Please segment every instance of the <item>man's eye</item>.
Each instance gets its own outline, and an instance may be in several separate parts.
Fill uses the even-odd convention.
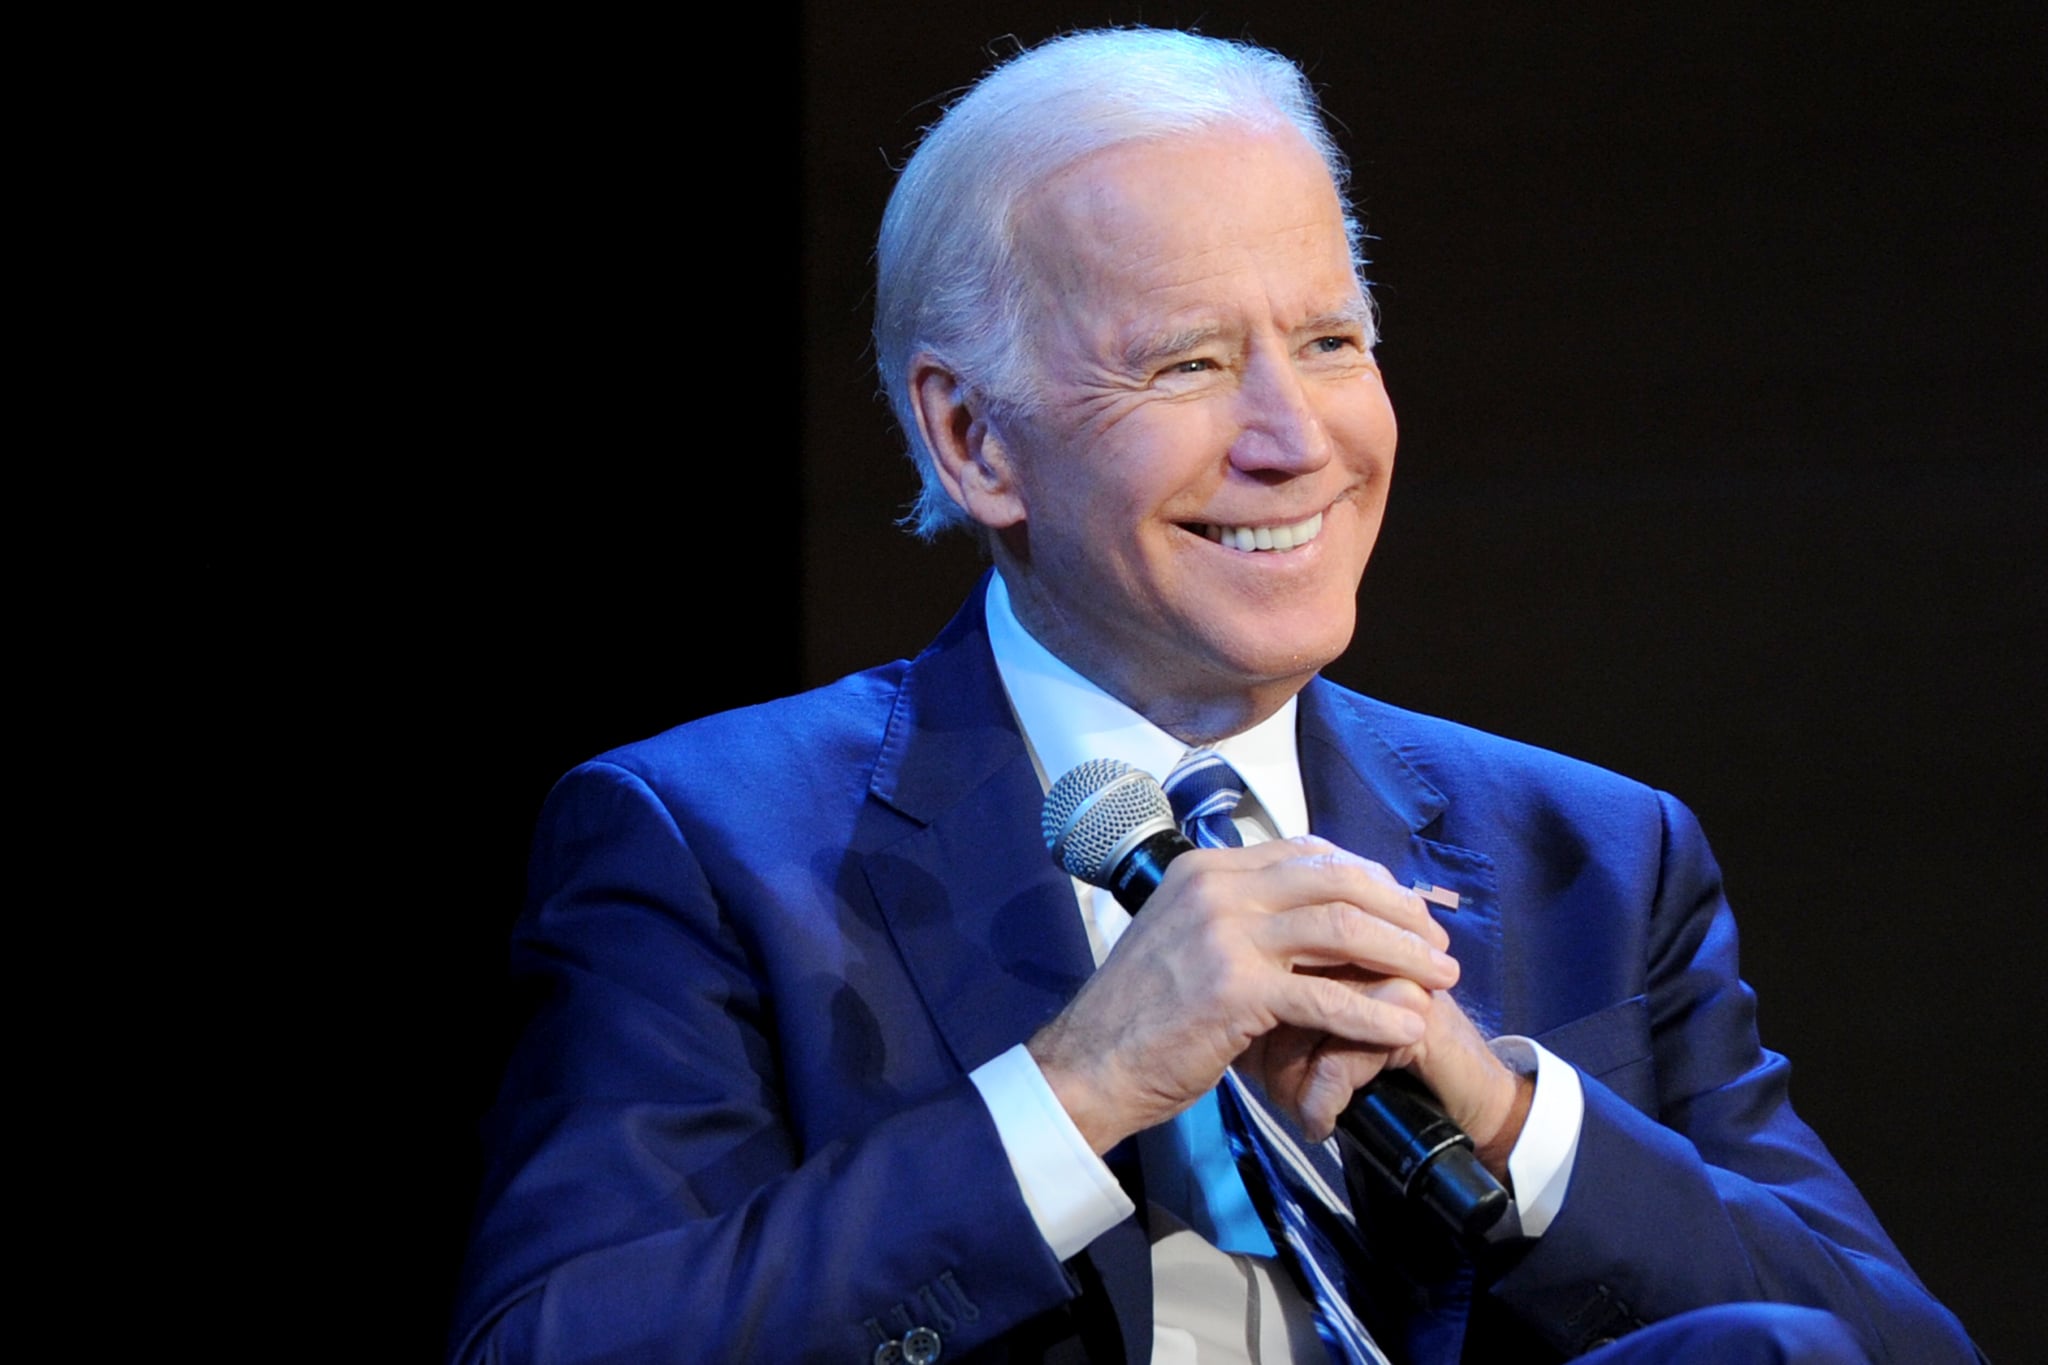
[[[1204,358],[1179,361],[1168,367],[1167,372],[1173,374],[1193,374],[1206,371],[1215,368],[1214,361]]]
[[[1346,336],[1332,335],[1318,338],[1312,343],[1312,347],[1316,352],[1326,354],[1348,349],[1353,343],[1352,338]]]

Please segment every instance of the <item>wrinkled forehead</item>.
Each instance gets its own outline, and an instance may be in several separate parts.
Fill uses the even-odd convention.
[[[1161,325],[1177,318],[1199,326],[1204,311],[1241,305],[1249,288],[1279,311],[1321,316],[1367,310],[1337,187],[1322,157],[1295,129],[1227,126],[1195,133],[1124,142],[1078,157],[1018,197],[1009,256],[1024,288],[1032,333],[1065,323],[1092,329],[1127,324]]]

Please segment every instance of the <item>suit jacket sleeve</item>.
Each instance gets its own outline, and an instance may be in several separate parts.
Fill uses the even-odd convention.
[[[829,890],[806,908],[766,872],[750,881],[745,858],[714,820],[689,824],[688,799],[626,767],[599,761],[571,773],[550,798],[537,839],[531,903],[514,937],[514,970],[532,1013],[485,1136],[491,1165],[458,1313],[454,1355],[461,1361],[730,1360],[865,1361],[883,1337],[898,1337],[915,1323],[940,1326],[952,1359],[1073,1295],[1075,1286],[1036,1233],[980,1097],[958,1067],[931,1061],[849,981],[845,955],[862,947]],[[834,1088],[785,1084],[785,1071],[811,1065],[854,1073]],[[795,791],[784,803],[823,802],[819,792]],[[801,864],[805,850],[781,847],[778,860]],[[762,819],[759,838],[776,840],[774,822]]]
[[[1545,1039],[1580,1060],[1586,1095],[1585,1121],[1567,1198],[1555,1224],[1493,1289],[1496,1297],[1568,1355],[1638,1324],[1721,1302],[1764,1300],[1823,1307],[1842,1318],[1878,1361],[1919,1363],[1974,1360],[1977,1354],[1957,1321],[1919,1283],[1844,1173],[1789,1105],[1786,1062],[1758,1044],[1752,992],[1737,976],[1735,930],[1716,865],[1689,810],[1659,793],[1661,837],[1651,915],[1641,937],[1646,991]],[[1628,1043],[1647,1029],[1648,1051]]]

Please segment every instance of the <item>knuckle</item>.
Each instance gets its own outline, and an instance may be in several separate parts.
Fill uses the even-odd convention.
[[[1231,889],[1232,878],[1226,869],[1218,866],[1211,851],[1199,850],[1177,857],[1168,875],[1180,874],[1179,884],[1174,889],[1176,907],[1184,913],[1210,922],[1234,905],[1237,899]]]
[[[1300,866],[1317,874],[1342,873],[1355,870],[1360,861],[1357,856],[1332,844],[1311,838],[1303,841],[1303,851],[1297,860]]]
[[[1309,996],[1317,1008],[1326,1013],[1341,1013],[1348,1003],[1347,998],[1351,989],[1338,984],[1328,976],[1303,976],[1302,980],[1309,983]]]
[[[1431,995],[1417,984],[1405,978],[1388,978],[1375,989],[1381,1001],[1391,1007],[1425,1015],[1430,1011],[1432,1002]]]
[[[1215,962],[1214,969],[1209,975],[1217,999],[1228,1002],[1252,1000],[1257,994],[1255,975],[1248,965],[1233,956],[1224,955]]]
[[[1195,849],[1188,851],[1173,859],[1166,875],[1167,881],[1177,881],[1184,891],[1191,892],[1206,885],[1214,878],[1214,860],[1210,850]]]
[[[1336,904],[1327,907],[1331,920],[1331,930],[1343,947],[1353,954],[1361,956],[1376,950],[1384,950],[1389,942],[1389,930],[1404,934],[1384,920],[1352,905]]]
[[[1371,917],[1357,907],[1344,903],[1330,902],[1318,908],[1329,933],[1343,946],[1356,947],[1370,931],[1368,922]]]
[[[1362,1011],[1370,1011],[1372,1002],[1346,984],[1326,976],[1306,977],[1315,1007],[1331,1019],[1360,1018]]]

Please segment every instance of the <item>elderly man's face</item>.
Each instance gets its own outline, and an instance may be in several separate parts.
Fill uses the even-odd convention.
[[[1267,712],[1345,648],[1354,628],[1356,590],[1380,526],[1396,443],[1395,421],[1373,357],[1337,198],[1323,164],[1297,133],[1228,130],[1182,140],[1124,146],[1090,157],[1051,180],[1022,206],[1021,252],[1041,288],[1035,351],[1043,406],[1030,417],[996,415],[990,430],[1015,471],[1014,523],[1003,539],[1016,610],[1035,636],[1095,681],[1160,722],[1252,697]]]

